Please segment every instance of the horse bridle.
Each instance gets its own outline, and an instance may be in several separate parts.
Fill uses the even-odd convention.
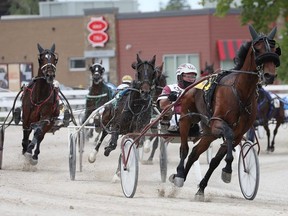
[[[140,88],[141,88],[141,86],[145,83],[146,83],[150,86],[150,90],[153,90],[155,87],[155,77],[156,77],[155,75],[156,73],[154,65],[147,61],[142,61],[144,62],[137,63],[136,69],[137,71],[137,80],[135,82],[136,86]],[[139,67],[141,66],[144,65],[144,78],[143,80],[139,80]],[[148,73],[148,68],[149,66],[152,67],[153,71],[153,79],[151,80],[149,80]]]
[[[40,64],[42,60],[41,57],[42,56],[44,55],[45,59],[47,59],[48,62],[40,67],[40,69],[45,78],[47,78],[51,76],[54,78],[55,78],[56,66],[56,65],[58,61],[58,55],[55,53],[53,53],[49,50],[45,50],[44,52],[40,53],[38,59],[38,60]],[[53,56],[55,60],[55,64],[54,65],[51,61],[52,56]],[[52,71],[52,75],[48,73],[50,72],[48,71]]]
[[[266,80],[270,81],[271,82],[277,77],[277,73],[276,75],[273,75],[269,73],[264,73],[264,62],[265,62],[272,59],[272,60],[277,68],[278,67],[280,66],[280,61],[279,57],[281,54],[281,48],[279,47],[277,47],[275,52],[273,52],[271,51],[271,47],[274,48],[276,43],[275,40],[269,38],[265,36],[262,36],[256,40],[252,41],[252,48],[256,65],[257,74],[258,74],[260,80],[260,84],[261,84]],[[255,47],[255,43],[256,45],[259,41],[263,41],[265,45],[265,53],[259,55],[258,52],[258,51]]]
[[[98,83],[102,82],[103,79],[102,78],[103,73],[105,72],[105,68],[103,67],[102,66],[100,63],[97,63],[93,64],[90,68],[90,70],[92,73],[93,82],[96,84],[100,84]],[[95,70],[96,68],[97,66],[97,70]]]

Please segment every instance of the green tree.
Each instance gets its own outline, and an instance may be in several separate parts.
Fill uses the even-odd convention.
[[[204,5],[208,2],[215,2],[217,3],[215,15],[221,17],[225,16],[231,7],[240,8],[241,10],[241,16],[242,26],[248,23],[252,23],[255,29],[259,32],[269,32],[273,23],[275,24],[278,20],[284,20],[285,24],[281,27],[282,29],[278,33],[282,39],[278,41],[282,50],[281,61],[281,65],[278,70],[278,78],[284,82],[288,83],[288,73],[287,69],[288,63],[288,26],[285,21],[288,19],[288,0],[253,0],[255,1],[247,0],[242,0],[238,5],[231,0],[201,0],[201,4]]]
[[[166,6],[167,7],[161,8],[159,9],[162,10],[171,11],[174,10],[186,10],[191,8],[189,4],[188,5],[187,0],[169,0],[169,1]]]
[[[12,15],[26,15],[39,14],[39,0],[10,0],[10,4],[9,13]]]

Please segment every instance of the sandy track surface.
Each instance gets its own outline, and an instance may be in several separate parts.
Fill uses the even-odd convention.
[[[158,152],[157,150],[153,165],[147,165],[139,164],[139,174],[137,190],[134,198],[127,198],[123,195],[120,182],[112,183],[111,181],[117,166],[117,162],[120,151],[119,146],[108,158],[104,156],[102,146],[95,164],[88,163],[87,157],[93,146],[91,141],[86,143],[83,164],[83,171],[79,172],[78,166],[75,181],[70,180],[68,161],[68,129],[64,128],[54,134],[47,134],[41,146],[41,152],[38,165],[34,167],[25,166],[24,158],[21,154],[21,142],[22,136],[21,127],[11,126],[5,130],[5,138],[2,170],[0,170],[0,216],[17,215],[69,216],[74,215],[159,215],[214,215],[230,216],[261,215],[288,215],[288,146],[287,133],[288,129],[280,128],[275,153],[266,154],[266,139],[261,139],[261,151],[259,156],[260,170],[260,183],[257,197],[252,201],[245,200],[241,192],[238,180],[236,159],[234,160],[232,182],[228,184],[222,182],[220,173],[224,163],[220,164],[219,168],[213,173],[205,192],[205,202],[195,201],[194,195],[197,191],[197,180],[192,168],[183,188],[178,189],[173,187],[170,182],[161,183]],[[170,144],[168,148],[168,176],[175,172],[178,161],[178,154],[179,144]],[[204,175],[208,167],[205,153],[200,158],[202,176]],[[216,151],[218,143],[214,143],[212,148]],[[164,190],[164,194],[158,192]]]

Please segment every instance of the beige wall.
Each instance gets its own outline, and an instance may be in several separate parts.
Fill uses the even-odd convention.
[[[77,17],[46,18],[17,20],[0,20],[0,28],[1,32],[0,37],[0,64],[23,63],[33,63],[33,76],[36,76],[38,69],[38,62],[37,57],[38,53],[37,44],[38,43],[44,48],[50,48],[54,42],[56,46],[56,51],[60,57],[57,65],[57,71],[56,78],[59,82],[72,87],[84,86],[86,89],[89,85],[90,73],[88,70],[84,71],[69,71],[69,57],[83,57],[85,48],[87,50],[92,49],[87,43],[86,34],[88,33],[86,28],[88,17]],[[109,16],[108,21],[112,23],[109,29],[111,33],[108,50],[116,46],[111,44],[116,42],[116,38],[115,31],[110,29],[115,29],[115,16]],[[111,68],[111,79],[116,80],[115,72],[117,63],[115,57],[110,64]]]

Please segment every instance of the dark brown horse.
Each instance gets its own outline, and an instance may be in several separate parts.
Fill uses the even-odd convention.
[[[163,75],[163,63],[159,66],[155,67],[155,70],[157,74],[157,77],[155,83],[155,90],[153,96],[153,115],[155,116],[159,115],[159,111],[160,113],[161,111],[157,103],[156,102],[158,98],[158,97],[162,92],[163,88],[167,85],[167,77],[164,73]],[[158,147],[161,137],[156,136],[156,137],[150,136],[152,137],[147,138],[144,143],[144,152],[149,152],[150,150],[150,142],[153,141],[152,144],[152,149],[149,157],[147,161],[148,164],[152,164],[155,152]],[[151,132],[157,134],[158,132],[158,125],[156,124],[151,128]]]
[[[82,124],[86,121],[92,112],[112,99],[113,95],[111,88],[107,85],[103,79],[103,75],[105,71],[105,69],[102,64],[102,60],[98,63],[93,62],[93,64],[88,68],[91,72],[92,78],[92,85],[89,89],[89,92],[86,99],[85,112],[84,118],[82,120]],[[100,119],[99,115],[97,115],[93,120],[93,124],[95,127],[95,129],[98,134],[101,132]],[[93,133],[93,130],[86,130],[87,134],[86,133],[86,138],[92,137]]]
[[[59,89],[53,85],[56,73],[56,65],[58,61],[58,57],[55,51],[55,44],[52,45],[51,49],[44,49],[38,44],[39,57],[38,55],[39,68],[37,76],[31,81],[28,86],[24,87],[23,91],[22,100],[22,108],[23,134],[22,145],[23,149],[22,152],[32,165],[36,165],[38,161],[38,156],[40,152],[40,144],[43,139],[45,134],[54,126],[54,124],[58,117],[60,112],[58,95]],[[34,129],[34,135],[32,141],[29,138],[30,134]],[[33,155],[33,150],[36,144],[36,148]]]
[[[206,61],[205,63],[205,67],[202,71],[201,69],[201,77],[204,77],[210,75],[214,73],[214,64],[213,62],[210,66]]]
[[[100,146],[105,136],[109,133],[111,134],[111,140],[109,144],[105,149],[104,154],[105,156],[109,156],[110,152],[116,148],[117,144],[118,136],[133,132],[139,132],[144,126],[150,122],[152,111],[152,93],[155,86],[156,75],[155,68],[156,55],[149,61],[142,61],[137,53],[137,62],[133,63],[132,67],[136,72],[136,80],[133,80],[132,87],[119,92],[116,96],[117,101],[116,105],[112,104],[107,105],[102,115],[102,119],[103,129],[102,136],[99,141],[95,148],[88,158],[89,162],[94,162]]]
[[[280,125],[285,123],[285,118],[284,103],[281,98],[277,95],[276,94],[273,96],[261,86],[259,86],[259,92],[258,90],[259,95],[257,101],[257,113],[256,120],[253,125],[255,127],[248,130],[247,134],[247,138],[252,141],[254,141],[254,128],[256,128],[260,126],[263,126],[266,132],[267,138],[267,152],[274,152],[275,148],[274,146],[275,144],[275,138],[278,132],[278,127],[279,129]],[[275,124],[275,127],[273,131],[273,137],[271,143],[270,140],[270,130],[269,125],[270,123]]]
[[[252,26],[248,26],[253,40],[242,45],[237,54],[235,61],[236,65],[234,69],[222,72],[215,75],[208,92],[204,93],[204,90],[195,88],[188,88],[185,92],[183,96],[179,98],[182,107],[180,125],[181,144],[180,149],[180,162],[177,168],[177,173],[170,176],[169,180],[179,187],[182,187],[192,165],[214,140],[219,138],[223,138],[224,142],[220,147],[216,155],[210,162],[208,171],[200,183],[197,195],[204,197],[204,191],[213,172],[217,167],[225,156],[226,165],[222,170],[222,180],[228,184],[231,180],[233,155],[232,154],[232,149],[241,142],[243,136],[252,125],[256,119],[257,105],[257,85],[259,82],[267,84],[273,83],[276,75],[276,69],[280,64],[279,56],[280,52],[280,48],[276,47],[276,43],[273,39],[276,33],[276,27],[267,35],[257,33]],[[191,124],[197,123],[201,120],[201,126],[203,131],[200,136],[200,141],[192,150],[185,165],[185,160],[189,152],[189,148],[187,140]]]

